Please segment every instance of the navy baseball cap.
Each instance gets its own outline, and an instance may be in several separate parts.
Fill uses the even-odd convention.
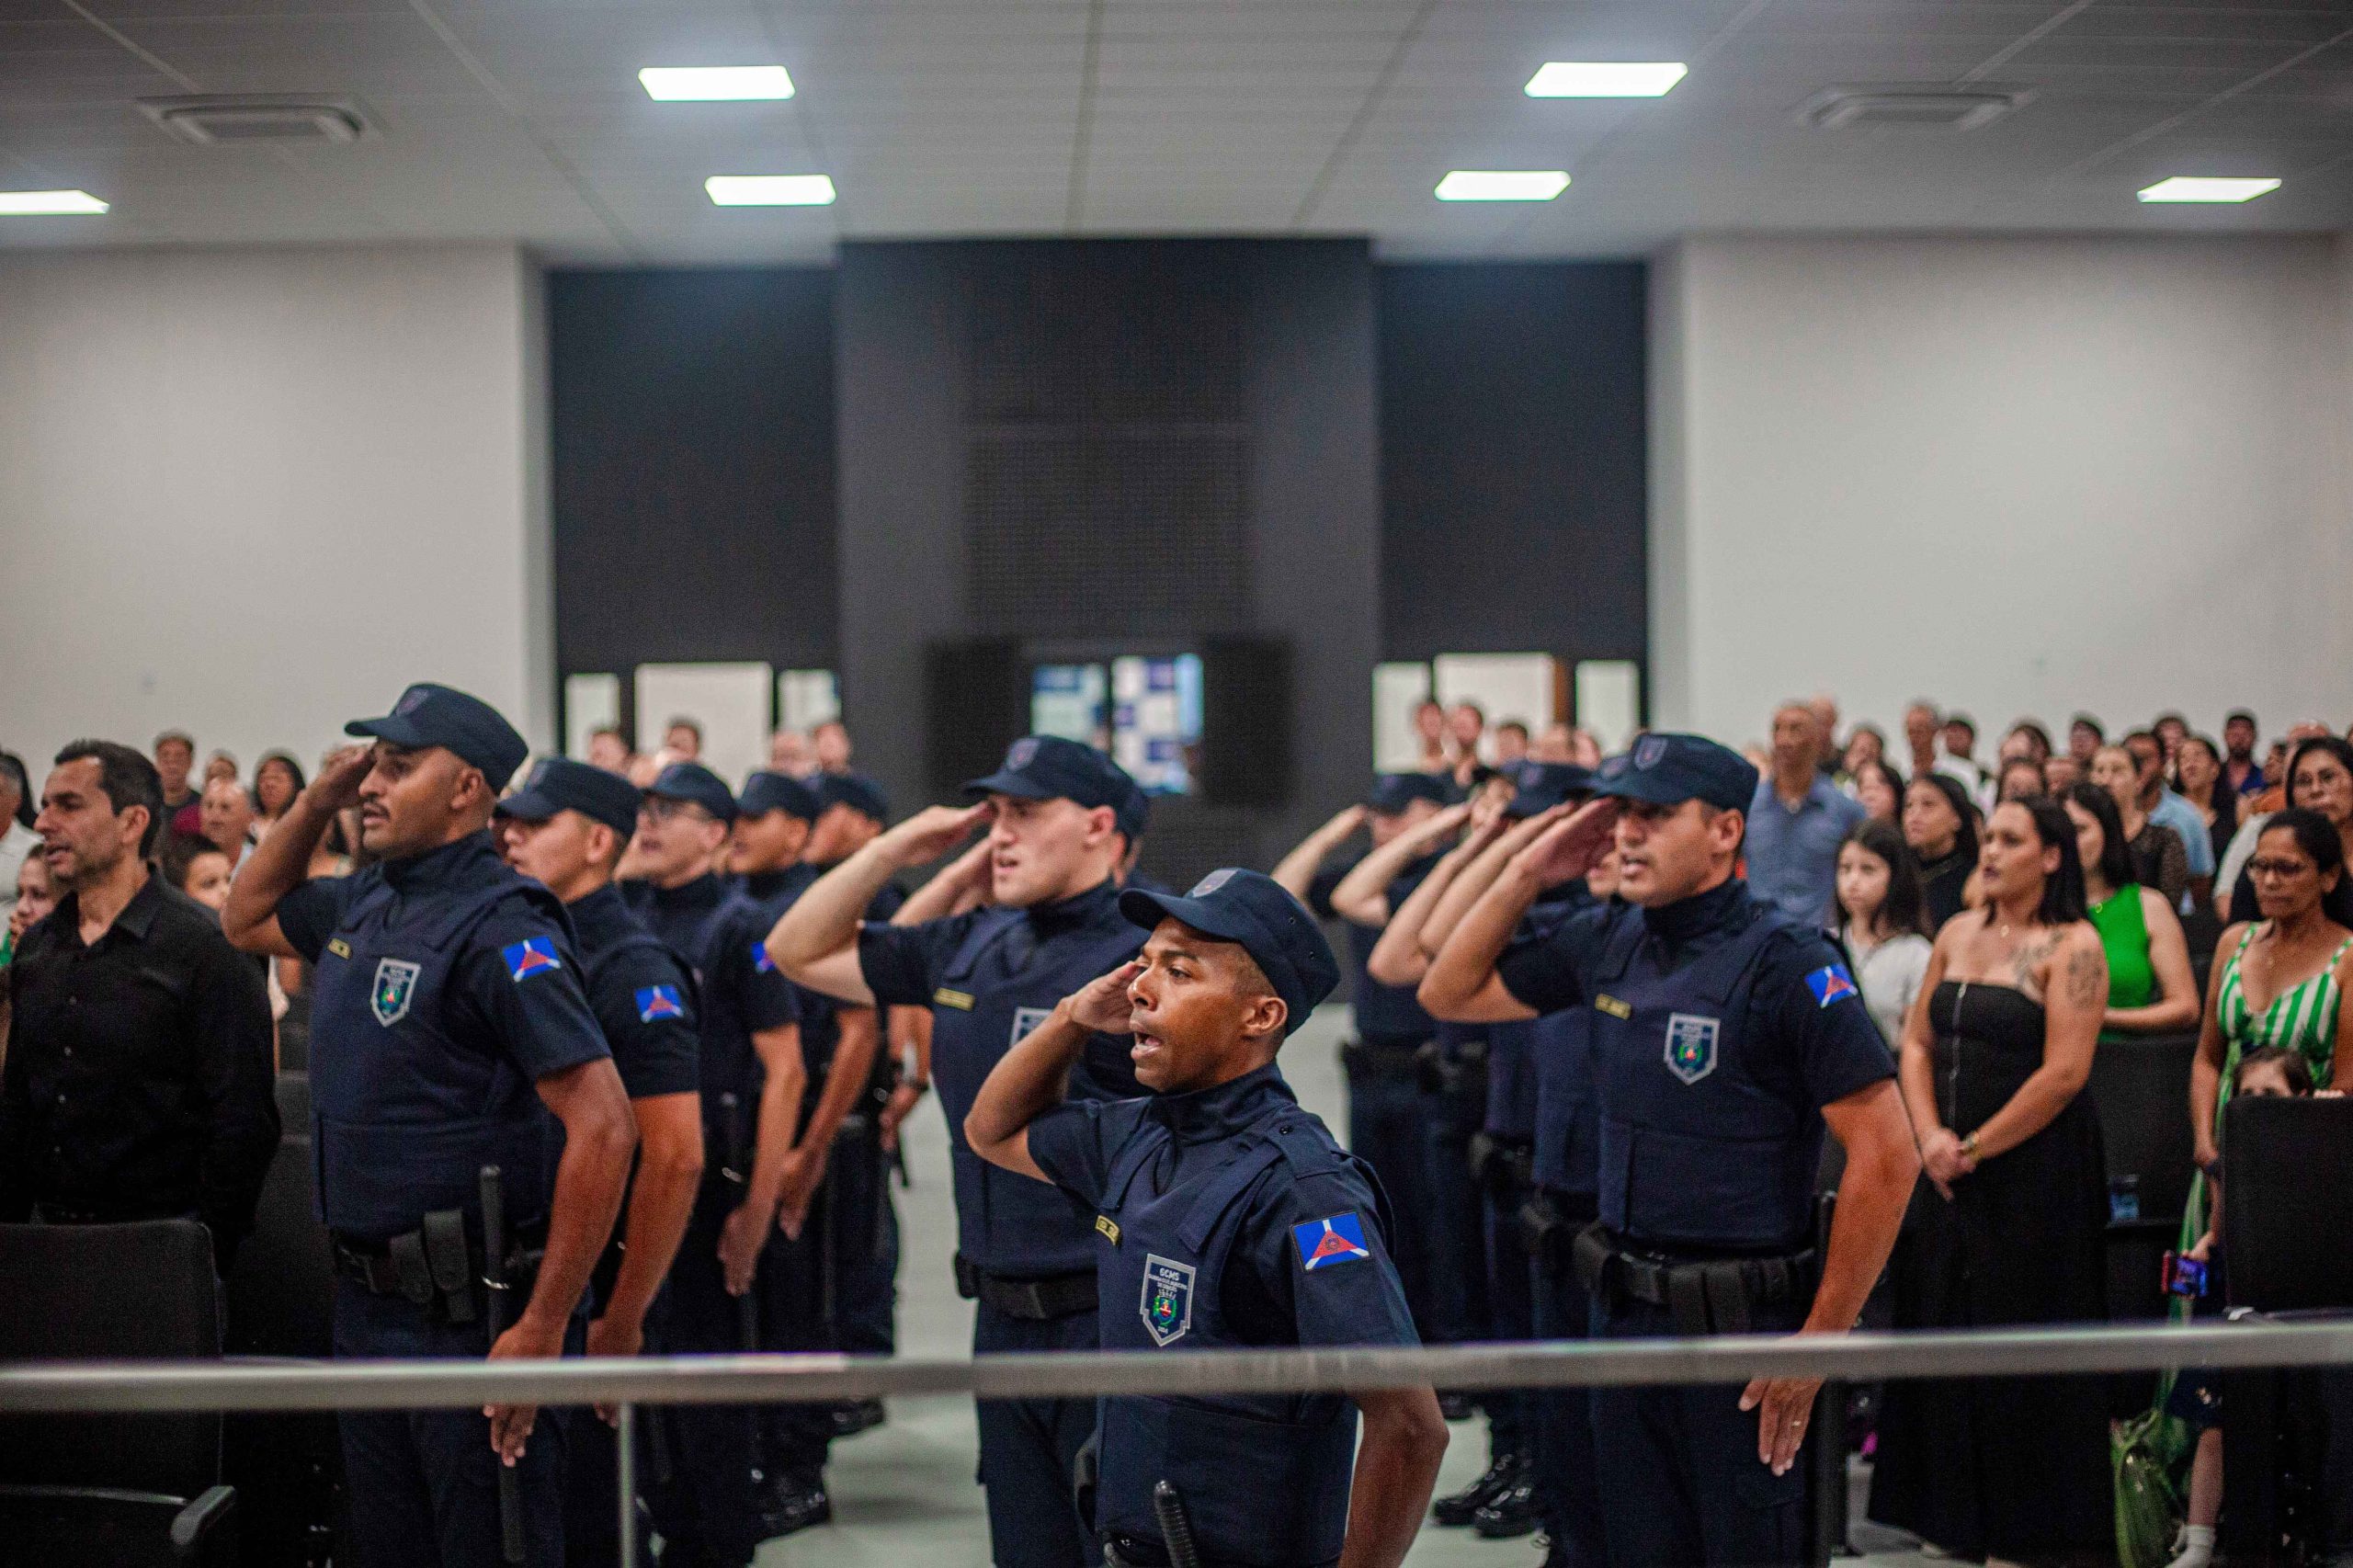
[[[1109,807],[1120,812],[1136,787],[1131,778],[1105,754],[1084,743],[1055,736],[1028,736],[1012,744],[998,771],[963,784],[962,791],[969,796],[995,793],[1033,800],[1067,799],[1085,808]]]
[[[1638,738],[1630,751],[1606,758],[1593,781],[1593,793],[1670,806],[1696,799],[1719,809],[1748,811],[1754,801],[1759,777],[1754,766],[1737,753],[1705,737],[1687,733],[1654,733]]]
[[[1303,1024],[1312,1009],[1334,991],[1340,976],[1333,953],[1315,918],[1294,896],[1266,874],[1246,869],[1213,870],[1183,897],[1131,888],[1120,895],[1119,908],[1127,920],[1148,930],[1170,917],[1207,937],[1241,945],[1257,965],[1288,1007],[1287,1033]]]
[[[642,795],[698,804],[717,820],[732,824],[739,811],[737,801],[721,778],[699,763],[679,762],[665,767]]]
[[[820,811],[837,805],[844,805],[879,823],[889,823],[888,801],[880,785],[868,776],[853,773],[820,775],[813,783],[813,797]]]
[[[1436,775],[1414,772],[1378,775],[1364,803],[1371,811],[1385,815],[1402,812],[1416,801],[1426,800],[1442,807],[1452,802],[1452,795],[1447,780]]]
[[[441,747],[484,773],[494,790],[504,789],[529,753],[526,741],[494,708],[472,695],[431,682],[408,686],[387,716],[349,722],[344,726],[346,734],[376,738],[404,748]]]
[[[563,810],[574,810],[593,821],[608,825],[625,840],[634,833],[641,792],[623,777],[569,758],[553,757],[536,764],[521,789],[498,803],[498,813],[525,822],[545,822]]]
[[[756,817],[779,810],[804,822],[813,822],[821,808],[817,793],[801,780],[782,773],[764,770],[751,773],[737,802],[741,816]]]
[[[1577,765],[1525,760],[1504,771],[1515,785],[1515,793],[1505,810],[1507,816],[1524,818],[1533,816],[1593,792],[1595,781],[1593,771]]]

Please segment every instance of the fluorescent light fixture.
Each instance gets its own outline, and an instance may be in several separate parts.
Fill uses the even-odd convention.
[[[1550,201],[1570,184],[1569,175],[1560,170],[1457,170],[1449,172],[1436,187],[1435,196],[1442,201]]]
[[[108,212],[109,204],[82,190],[0,191],[0,216],[65,215],[94,215]]]
[[[2241,203],[2278,188],[2282,182],[2279,178],[2172,176],[2138,191],[2138,199],[2144,203]]]
[[[786,68],[779,64],[702,67],[650,67],[640,70],[639,78],[651,97],[658,101],[730,101],[789,99],[796,91]]]
[[[819,174],[776,176],[713,176],[705,181],[706,189],[713,204],[723,207],[767,206],[824,206],[835,202],[836,192],[829,176]]]
[[[1688,74],[1687,66],[1681,62],[1576,62],[1556,61],[1544,63],[1523,89],[1530,97],[1655,97],[1665,94]]]

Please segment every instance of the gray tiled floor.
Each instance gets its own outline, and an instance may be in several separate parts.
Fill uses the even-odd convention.
[[[975,1442],[971,1404],[961,1398],[893,1401],[888,1425],[835,1448],[831,1475],[836,1522],[767,1546],[757,1559],[761,1568],[881,1568],[920,1563],[928,1568],[984,1568],[989,1557],[982,1494],[973,1479]],[[972,1310],[954,1294],[948,1268],[954,1233],[949,1203],[946,1131],[934,1100],[919,1109],[911,1128],[908,1162],[916,1185],[898,1194],[905,1254],[901,1274],[900,1343],[903,1354],[934,1356],[968,1354]],[[1344,1127],[1343,1093],[1333,1050],[1346,1024],[1343,1010],[1328,1006],[1286,1048],[1282,1064],[1302,1101],[1337,1129]],[[1406,1561],[1415,1568],[1532,1568],[1540,1557],[1531,1540],[1485,1542],[1462,1530],[1426,1529]],[[1483,1433],[1472,1423],[1456,1426],[1439,1490],[1465,1485],[1485,1464]],[[1925,1563],[1901,1537],[1859,1525],[1856,1540],[1874,1563]]]

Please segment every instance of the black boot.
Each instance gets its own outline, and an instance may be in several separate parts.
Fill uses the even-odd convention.
[[[831,1413],[834,1433],[836,1437],[850,1437],[884,1424],[888,1417],[883,1403],[879,1398],[842,1403],[835,1406]]]
[[[780,1471],[767,1475],[757,1495],[761,1538],[765,1540],[790,1535],[814,1525],[831,1520],[831,1503],[820,1472]]]
[[[1458,1392],[1440,1392],[1438,1396],[1442,1418],[1450,1424],[1467,1420],[1478,1413],[1479,1406],[1471,1395]]]
[[[1513,1539],[1529,1535],[1536,1529],[1540,1522],[1535,1506],[1533,1480],[1523,1464],[1508,1485],[1498,1491],[1485,1505],[1475,1511],[1471,1525],[1477,1537],[1492,1540]]]
[[[1432,1512],[1436,1523],[1446,1528],[1472,1525],[1481,1510],[1520,1481],[1526,1464],[1520,1456],[1507,1451],[1495,1457],[1486,1471],[1462,1492],[1435,1500]]]

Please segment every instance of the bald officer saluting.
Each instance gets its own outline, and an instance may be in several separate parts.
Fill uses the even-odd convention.
[[[1919,1167],[1888,1053],[1837,951],[1819,931],[1798,926],[1753,895],[1735,870],[1756,770],[1733,752],[1698,735],[1648,734],[1597,772],[1594,803],[1561,816],[1513,857],[1434,958],[1420,994],[1440,1017],[1527,1020],[1581,1004],[1593,1009],[1593,1067],[1600,1119],[1598,1221],[1574,1247],[1597,1337],[1849,1331],[1887,1257]],[[1776,1379],[1746,1387],[1595,1389],[1591,1415],[1611,1568],[1796,1563],[1803,1553],[1805,1471],[1795,1464],[1820,1380]],[[1539,892],[1590,870],[1614,835],[1622,903],[1576,912],[1549,933],[1513,937]],[[1850,1159],[1826,1253],[1814,1247],[1813,1187],[1826,1121]]]
[[[1093,1212],[1050,1187],[983,1163],[962,1139],[962,1123],[989,1069],[1067,995],[1133,957],[1144,935],[1119,913],[1117,874],[1126,848],[1120,813],[1134,790],[1130,776],[1094,748],[1062,738],[1030,737],[1015,743],[998,771],[964,786],[983,802],[963,810],[936,806],[881,834],[821,879],[780,918],[767,942],[776,961],[798,983],[858,1006],[929,1006],[933,1019],[932,1069],[950,1131],[958,1223],[960,1290],[976,1300],[975,1351],[1094,1349],[1097,1343]],[[1074,1463],[1095,1426],[1094,1401],[1031,1399],[980,1403],[981,1475],[987,1491],[994,1559],[1000,1568],[1086,1568],[1098,1555],[1073,1499]],[[990,906],[908,926],[859,924],[876,893],[898,870],[937,860],[981,826],[988,829]],[[1139,1092],[1124,1040],[1094,1039],[1072,1072],[1071,1097],[1131,1097]]]
[[[525,742],[487,703],[443,686],[411,686],[388,715],[345,726],[375,744],[334,756],[243,865],[222,914],[223,931],[244,950],[304,959],[314,966],[312,1088],[319,1199],[335,1256],[335,1346],[337,1357],[552,1357],[581,1346],[576,1310],[620,1209],[636,1132],[628,1096],[584,987],[570,923],[555,895],[506,866],[487,833],[499,790],[527,756]],[[552,1568],[563,1561],[563,1421],[525,1406],[498,1406],[486,1423],[475,1411],[363,1411],[339,1415],[355,1548],[362,1564],[494,1564],[502,1559],[498,1464],[517,1466],[527,1561]],[[354,877],[302,881],[304,870],[336,812],[358,805],[363,846],[380,860]],[[509,1249],[504,1258],[483,1257],[483,1171],[499,1169]],[[479,1279],[506,1275],[509,1326],[493,1342]]]
[[[1369,1165],[1342,1150],[1320,1120],[1301,1108],[1274,1062],[1283,1039],[1337,983],[1337,967],[1312,915],[1277,882],[1255,870],[1213,871],[1185,898],[1129,890],[1119,906],[1149,937],[1140,956],[1069,995],[993,1070],[963,1127],[969,1144],[994,1165],[1056,1185],[1093,1211],[1104,1349],[1136,1349],[1418,1344],[1386,1239],[1390,1218]],[[1159,1565],[1169,1558],[1154,1496],[1162,1481],[1175,1488],[1204,1562],[1385,1568],[1401,1562],[1425,1510],[1448,1438],[1434,1392],[1424,1387],[1308,1396],[1112,1397],[1102,1401],[1097,1520],[1108,1564]],[[1112,1102],[1065,1099],[1063,1086],[1080,1053],[1100,1036],[1126,1036],[1146,1096]],[[1367,1418],[1360,1449],[1351,1402]]]

